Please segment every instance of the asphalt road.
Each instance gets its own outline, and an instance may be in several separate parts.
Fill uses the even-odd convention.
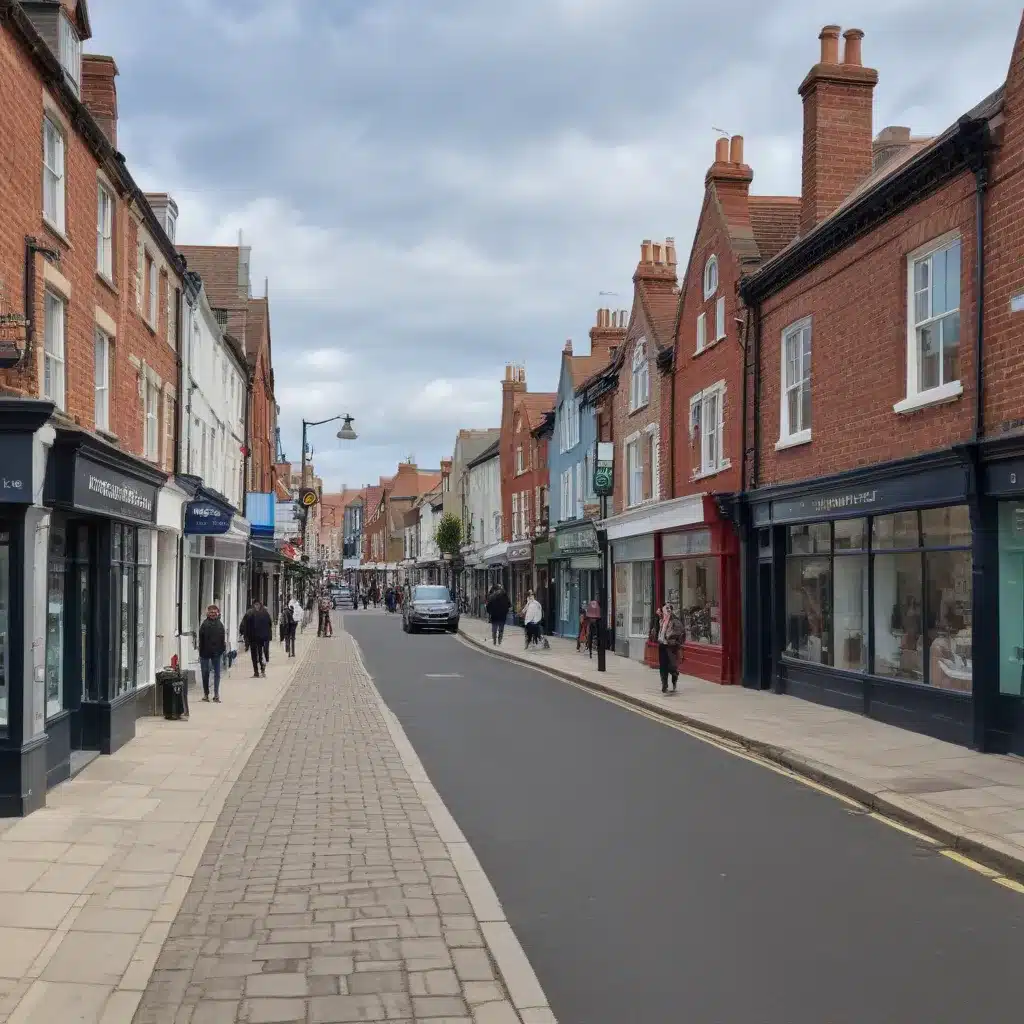
[[[1024,898],[818,791],[535,671],[488,656],[447,635],[404,635],[399,618],[372,612],[344,615],[386,703],[397,714],[434,783],[477,854],[562,1024],[939,1024],[1020,1019],[1022,1000],[1020,969],[1024,948]],[[505,643],[520,642],[514,629]]]

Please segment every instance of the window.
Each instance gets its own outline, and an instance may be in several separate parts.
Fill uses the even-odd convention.
[[[65,150],[64,137],[56,122],[49,117],[45,117],[43,125],[43,218],[62,234],[65,229]]]
[[[649,433],[650,456],[652,480],[650,497],[654,500],[660,500],[660,439],[658,429],[654,428]]]
[[[563,521],[572,518],[573,485],[572,480],[572,468],[563,471],[560,478],[561,491],[560,516],[560,520]]]
[[[144,310],[144,295],[146,279],[146,254],[144,246],[141,240],[137,244],[137,261],[135,286],[136,302],[136,310],[141,315]],[[198,334],[198,323],[195,330]]]
[[[77,94],[80,88],[82,43],[76,29],[67,16],[62,13],[59,18],[58,41],[58,58]]]
[[[649,401],[649,364],[647,346],[645,340],[641,340],[635,345],[632,358],[630,394],[630,412],[635,411],[647,405]]]
[[[584,513],[584,484],[583,463],[577,462],[575,469],[575,480],[576,484],[575,491],[576,498],[575,503],[575,518],[582,518]]]
[[[94,410],[95,426],[97,430],[110,431],[110,337],[103,331],[96,327],[94,342]]]
[[[111,193],[104,185],[98,185],[97,218],[97,271],[108,280],[113,280],[113,231],[114,201]]]
[[[145,270],[147,285],[147,291],[145,313],[147,321],[154,330],[157,326],[158,316],[159,274],[157,265],[150,254],[145,252]]]
[[[646,637],[652,624],[652,612],[654,581],[654,567],[651,561],[631,562],[630,637]]]
[[[718,288],[719,281],[717,257],[712,254],[707,261],[705,267],[703,281],[704,299],[706,300],[710,298],[714,295]]]
[[[698,353],[704,350],[706,346],[706,313],[701,313],[697,319],[696,350]]]
[[[135,688],[144,679],[148,664],[149,611],[150,607],[149,592],[151,533],[114,522],[111,526],[111,559],[110,576],[112,676],[111,698]]]
[[[686,642],[704,645],[721,645],[721,623],[719,589],[719,558],[712,556],[687,558],[666,563],[666,601],[676,609],[686,629]]]
[[[725,315],[726,315],[725,302],[725,296],[721,296],[717,299],[715,308],[716,318],[716,322],[715,341],[720,340],[725,338],[726,334]]]
[[[782,347],[782,391],[780,447],[811,441],[811,323],[809,319],[793,325],[783,332]]]
[[[11,537],[10,530],[0,524],[0,728],[4,729],[8,727],[9,690],[11,679],[10,659],[11,653],[10,633],[11,603],[12,599],[11,588],[10,543]]]
[[[144,432],[144,457],[152,461],[157,461],[159,457],[159,389],[155,383],[148,379],[145,383]]]
[[[522,445],[518,445],[516,451],[516,473],[521,475],[524,471],[524,457]]]
[[[642,449],[642,440],[639,436],[626,443],[626,474],[627,506],[633,506],[639,504],[644,500],[644,461]]]
[[[857,672],[966,692],[972,690],[971,621],[971,531],[966,505],[788,528],[786,568],[786,655]],[[873,650],[873,661],[869,669],[869,650]]]
[[[50,527],[47,572],[47,592],[45,658],[45,714],[48,719],[63,711],[63,685],[65,606],[64,597],[65,565],[65,536],[58,528]]]
[[[52,292],[46,291],[44,298],[44,366],[43,397],[52,400],[59,409],[65,409],[65,303]]]
[[[513,539],[518,539],[519,533],[519,496],[517,492],[512,495],[512,523]]]
[[[723,448],[724,409],[725,389],[723,382],[718,383],[691,398],[691,440],[699,445],[697,464],[694,476],[701,476],[715,473],[729,466],[729,461],[725,458]]]
[[[168,209],[165,214],[165,230],[168,238],[173,245],[176,244],[176,218],[172,212]]]
[[[574,397],[569,397],[561,404],[560,427],[560,450],[564,452],[568,451],[578,443],[579,437],[578,406]]]
[[[178,293],[172,286],[170,278],[169,277],[167,283],[166,306],[166,321],[167,341],[172,347],[176,347],[177,341],[176,306],[176,300]],[[226,374],[225,376],[223,394],[227,394],[226,381]]]
[[[959,237],[932,244],[931,250],[908,258],[908,321],[907,398],[894,407],[897,412],[911,411],[925,404],[954,398],[963,392],[960,377],[960,304],[961,242]]]

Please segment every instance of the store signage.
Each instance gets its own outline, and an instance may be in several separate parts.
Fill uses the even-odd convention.
[[[710,553],[712,547],[711,542],[711,531],[707,529],[666,534],[662,534],[662,551],[663,557],[675,557]]]
[[[1019,459],[989,465],[985,469],[985,488],[987,493],[994,495],[1016,496],[1024,493],[1024,460]]]
[[[0,503],[31,504],[33,500],[32,489],[32,463],[33,445],[32,434],[18,434],[0,435]]]
[[[73,503],[76,508],[146,524],[156,523],[157,487],[95,462],[80,454],[75,463],[73,491]]]
[[[250,522],[251,532],[254,536],[273,537],[275,522],[275,501],[273,493],[250,492],[246,494],[245,517]]]
[[[532,544],[528,541],[523,542],[517,542],[509,544],[508,553],[508,560],[512,562],[530,561],[532,553]]]
[[[554,549],[557,554],[564,556],[579,554],[595,553],[599,551],[599,545],[596,527],[591,522],[584,526],[567,529],[557,532],[554,537]]]
[[[598,442],[594,474],[594,493],[600,497],[606,497],[613,494],[614,484],[614,444],[610,442]]]
[[[185,506],[184,527],[184,534],[189,535],[219,535],[229,532],[232,523],[233,513],[229,510],[209,500],[198,499],[190,502]]]
[[[823,492],[796,499],[771,502],[772,520],[777,523],[837,518],[863,513],[868,514],[946,503],[957,503],[965,500],[967,485],[967,470],[959,466],[923,473],[911,474],[878,481],[869,486]]]
[[[311,508],[317,504],[319,500],[316,490],[309,488],[302,491],[299,498],[301,505],[305,508]]]

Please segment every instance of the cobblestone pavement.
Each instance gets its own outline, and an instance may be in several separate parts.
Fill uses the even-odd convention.
[[[544,1008],[518,1014],[495,967],[492,951],[450,854],[389,730],[381,701],[348,635],[340,632],[334,639],[321,642],[294,679],[227,800],[134,1019],[137,1024],[213,1024],[275,1022],[406,1022],[426,1020],[439,1024],[509,1024],[520,1021],[555,1021]]]

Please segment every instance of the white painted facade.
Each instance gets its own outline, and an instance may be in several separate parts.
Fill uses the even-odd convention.
[[[418,533],[418,564],[431,564],[440,560],[441,556],[436,541],[436,531],[443,513],[440,503],[442,496],[438,493],[433,493],[424,498],[420,504],[419,510]],[[438,508],[434,510],[433,504],[438,504]]]
[[[501,542],[501,482],[499,453],[496,449],[493,456],[467,469],[466,505],[465,522],[467,541],[463,549],[465,554],[480,553],[486,548]]]

